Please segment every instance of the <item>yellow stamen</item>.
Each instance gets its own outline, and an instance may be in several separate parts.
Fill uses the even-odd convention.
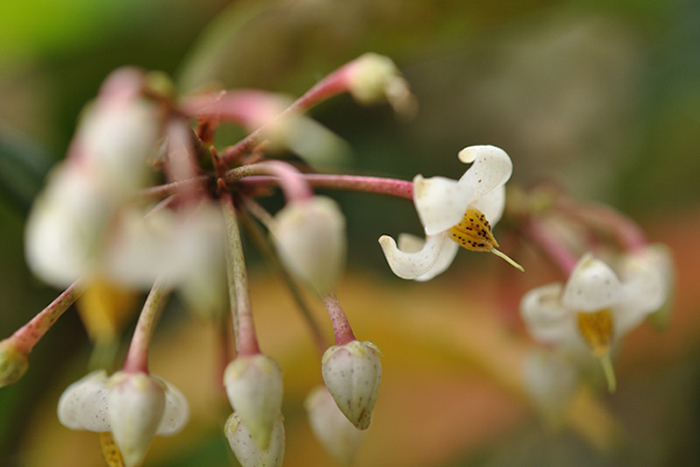
[[[613,336],[613,319],[610,310],[606,308],[596,312],[590,313],[581,312],[577,314],[578,322],[578,326],[584,339],[595,356],[600,358],[608,354]]]
[[[99,437],[103,456],[109,467],[124,467],[124,463],[121,454],[111,433],[112,432],[100,432]]]
[[[490,225],[484,214],[476,208],[469,207],[460,223],[456,225],[449,230],[450,238],[463,247],[473,251],[490,252],[500,257],[519,270],[525,271],[519,264],[497,249],[499,245],[492,233]]]
[[[610,349],[613,336],[613,319],[610,310],[606,308],[593,313],[578,313],[578,326],[584,339],[593,353],[599,360],[602,366],[606,379],[609,392],[612,393],[616,391],[616,379],[612,362],[610,355]]]

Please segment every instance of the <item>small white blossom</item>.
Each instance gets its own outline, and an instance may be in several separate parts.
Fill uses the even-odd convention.
[[[426,235],[425,241],[406,234],[399,235],[399,245],[389,236],[382,236],[379,241],[392,271],[401,278],[426,281],[445,271],[452,262],[461,244],[467,248],[482,251],[498,251],[492,248],[496,244],[489,229],[501,219],[505,205],[505,184],[512,174],[512,163],[509,157],[502,149],[491,146],[471,146],[459,152],[460,161],[467,163],[474,162],[459,180],[453,180],[442,177],[425,178],[418,174],[414,179],[414,203]]]
[[[666,292],[659,284],[656,275],[638,272],[626,275],[626,281],[622,282],[608,265],[587,253],[578,262],[565,285],[554,283],[537,288],[527,293],[521,301],[521,312],[530,333],[536,340],[562,348],[577,349],[587,348],[594,356],[600,359],[611,391],[616,387],[609,352],[617,341],[639,324],[664,301]]]
[[[245,423],[253,439],[262,450],[269,447],[275,425],[281,410],[283,390],[282,372],[278,364],[271,358],[261,354],[250,356],[239,356],[227,366],[224,376],[224,382],[229,400],[233,408]]]
[[[352,465],[358,448],[366,432],[358,429],[350,422],[340,410],[326,387],[321,385],[312,390],[306,399],[305,404],[311,428],[315,436],[323,446],[341,465],[348,466]]]
[[[250,432],[245,424],[237,413],[233,413],[226,422],[224,431],[228,439],[231,448],[242,467],[281,467],[285,449],[285,433],[283,421],[281,414],[277,414],[269,445],[266,449],[261,449],[256,442],[254,442]]]
[[[161,378],[143,373],[130,373],[118,372],[109,378],[104,370],[99,370],[89,374],[66,389],[59,400],[58,409],[58,416],[61,423],[70,429],[98,432],[111,432],[127,467],[139,465],[155,435],[168,436],[178,433],[185,425],[189,417],[188,403],[181,392]]]
[[[379,349],[373,343],[354,340],[344,345],[330,347],[324,354],[322,361],[322,369],[323,377],[329,392],[342,412],[353,425],[362,430],[367,429],[370,424],[373,409],[378,397],[382,374],[382,368]]]
[[[326,196],[315,196],[308,199],[290,202],[277,213],[272,231],[275,243],[281,259],[293,274],[316,289],[322,296],[330,289],[340,276],[345,263],[346,247],[345,219],[336,202]]]

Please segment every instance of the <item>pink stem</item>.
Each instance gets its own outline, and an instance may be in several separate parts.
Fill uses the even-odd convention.
[[[623,249],[632,252],[640,251],[648,245],[648,241],[644,232],[636,223],[626,216],[611,207],[593,203],[580,205],[570,201],[562,200],[557,204],[557,208],[563,212],[580,220],[586,224],[596,226],[607,232],[611,233]]]
[[[364,176],[342,175],[308,174],[302,174],[304,181],[313,188],[321,188],[354,191],[371,193],[391,195],[408,199],[413,199],[413,183],[408,181],[386,178]],[[244,186],[254,187],[258,186],[262,187],[281,184],[275,177],[263,176],[252,176],[241,179],[240,183]]]
[[[313,196],[313,192],[306,181],[302,173],[290,164],[279,161],[268,161],[259,163],[241,166],[228,172],[226,178],[226,183],[234,183],[245,177],[257,175],[272,175],[282,189],[288,202],[305,200]]]
[[[162,310],[164,302],[168,294],[168,290],[157,280],[150,291],[138,320],[125,362],[123,366],[123,371],[130,373],[135,373],[139,372],[148,373],[148,353],[150,342],[155,324]]]
[[[542,224],[533,220],[525,222],[524,229],[525,233],[538,247],[544,251],[547,255],[562,271],[567,277],[572,273],[577,263],[577,259],[571,251],[556,238],[550,234],[548,230],[543,228]]]
[[[323,298],[324,303],[328,311],[334,332],[336,346],[344,345],[356,339],[349,322],[334,292],[331,290]]]
[[[26,324],[15,332],[9,339],[14,339],[19,350],[29,354],[36,344],[58,319],[79,297],[83,291],[81,285],[77,280],[61,294],[50,304]]]

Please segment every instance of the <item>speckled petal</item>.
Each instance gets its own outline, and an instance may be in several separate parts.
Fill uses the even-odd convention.
[[[86,430],[96,432],[105,432],[110,431],[110,425],[107,414],[107,397],[108,391],[106,386],[107,376],[105,370],[99,370],[91,373],[69,386],[63,393],[58,404],[58,417],[60,422],[68,428],[76,430]]]
[[[423,178],[420,174],[414,177],[414,203],[421,222],[427,235],[434,235],[444,231],[459,223],[463,217],[469,203],[474,197],[474,189],[471,185],[458,183],[457,181],[442,177]]]
[[[466,163],[474,161],[472,165],[459,180],[460,186],[467,186],[471,187],[471,196],[467,204],[474,203],[480,198],[495,189],[505,184],[509,179],[512,174],[513,168],[512,162],[507,153],[498,147],[486,145],[480,146],[473,146],[463,149],[458,156],[461,161]]]
[[[446,243],[450,242],[446,234],[440,234],[436,235],[428,235],[422,249],[416,252],[407,252],[399,249],[394,239],[386,235],[382,236],[379,241],[389,265],[393,272],[399,277],[406,279],[416,279],[429,273],[435,266]]]
[[[566,285],[562,297],[562,303],[565,307],[578,312],[595,312],[615,305],[621,302],[625,296],[625,291],[620,281],[610,267],[602,261],[594,258],[591,254],[586,254],[579,260]]]

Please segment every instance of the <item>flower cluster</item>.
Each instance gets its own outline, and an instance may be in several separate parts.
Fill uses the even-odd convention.
[[[17,381],[27,369],[29,353],[38,340],[84,291],[99,284],[149,291],[122,367],[110,376],[104,368],[94,371],[65,390],[58,407],[59,420],[68,428],[99,432],[105,456],[128,467],[141,465],[154,435],[174,435],[185,426],[190,413],[184,394],[149,371],[148,352],[152,334],[170,293],[178,293],[194,312],[233,327],[233,339],[220,351],[231,358],[220,378],[233,411],[223,430],[242,466],[281,466],[286,437],[282,414],[283,370],[261,347],[255,328],[242,240],[242,228],[255,246],[276,265],[296,299],[318,346],[323,384],[311,391],[306,403],[310,424],[318,439],[338,461],[348,466],[372,418],[382,379],[382,353],[373,342],[358,340],[334,290],[343,272],[346,254],[345,219],[337,202],[313,191],[318,188],[368,192],[412,199],[426,238],[382,235],[379,242],[391,270],[400,278],[425,282],[447,270],[461,246],[471,251],[492,252],[522,271],[522,267],[501,251],[492,229],[506,214],[506,186],[514,167],[506,151],[489,145],[470,146],[457,153],[460,161],[470,166],[459,180],[418,175],[411,181],[372,177],[318,173],[311,163],[328,163],[347,153],[346,142],[304,114],[308,109],[337,94],[347,92],[360,104],[389,103],[399,115],[410,116],[416,111],[415,99],[393,61],[369,53],[332,72],[297,100],[256,90],[233,90],[176,97],[164,76],[128,67],[108,76],[95,101],[85,111],[64,162],[54,169],[32,210],[26,229],[26,259],[38,277],[66,291],[24,327],[0,343],[0,387]],[[513,230],[551,254],[569,276],[567,283],[539,287],[523,297],[521,313],[534,339],[556,348],[556,352],[525,364],[530,378],[526,383],[536,402],[556,401],[555,413],[561,410],[579,375],[573,369],[564,387],[548,368],[570,368],[568,353],[587,351],[602,362],[611,390],[615,385],[611,354],[619,338],[655,311],[660,318],[671,284],[671,261],[661,248],[648,245],[635,227],[615,216],[607,223],[589,212],[563,203],[557,208],[569,213],[571,222],[585,223],[617,235],[625,253],[615,256],[614,269],[590,253],[562,246],[544,225],[542,209],[515,210],[511,217]],[[327,308],[334,339],[331,346],[298,290],[307,286]],[[232,146],[221,148],[214,143],[219,124],[238,124],[248,135]],[[255,200],[279,187],[286,205],[273,215]],[[290,151],[302,162],[292,164],[284,159]]]

